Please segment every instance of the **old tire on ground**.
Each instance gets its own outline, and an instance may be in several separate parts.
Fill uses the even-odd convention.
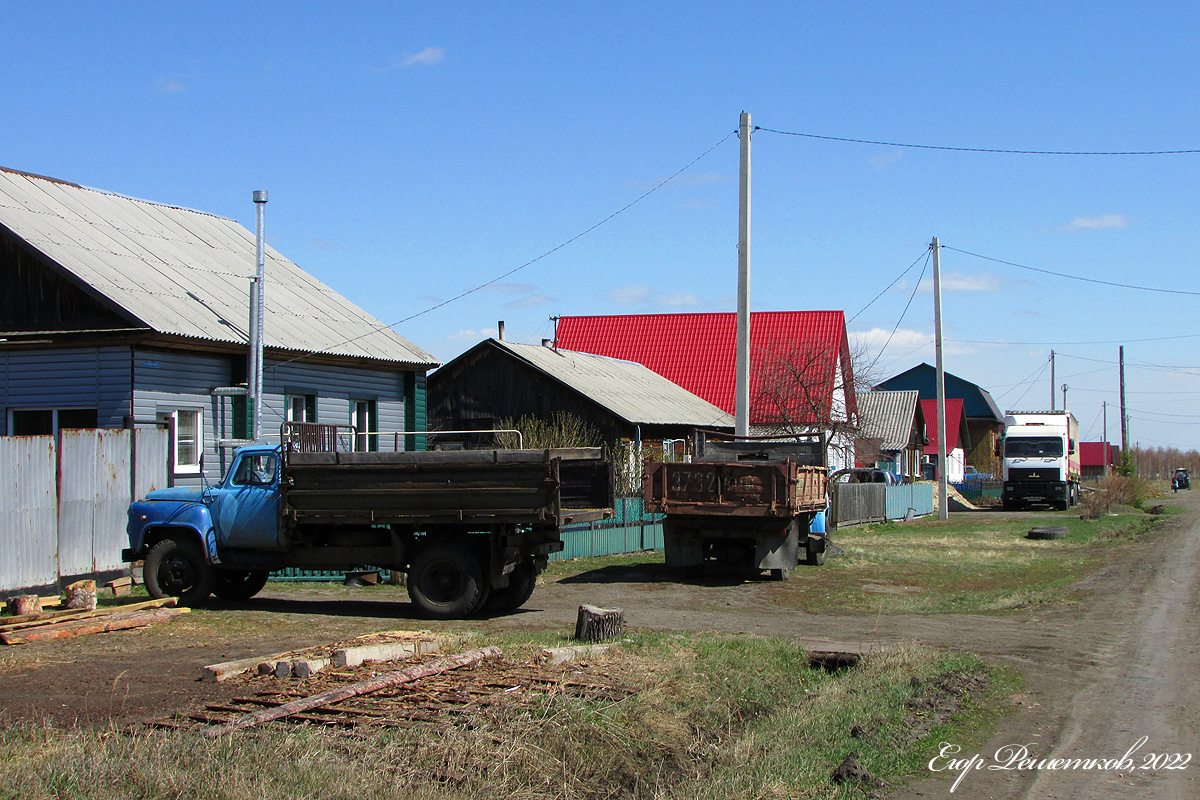
[[[172,538],[167,538],[153,546],[147,555],[144,564],[144,580],[148,593],[154,598],[176,597],[182,605],[193,605],[201,603],[212,593],[216,579],[215,571],[205,563],[203,551],[197,542]]]
[[[502,588],[492,588],[490,595],[484,603],[483,608],[484,612],[501,614],[510,612],[519,608],[527,602],[533,593],[536,585],[536,574],[532,557],[524,560],[513,569],[509,576],[509,586]]]
[[[825,564],[827,556],[825,542],[814,537],[808,537],[806,541],[805,552],[805,563],[810,566],[820,566]]]
[[[420,551],[413,561],[409,571],[407,588],[411,599],[427,617],[435,619],[461,619],[475,611],[486,598],[484,579],[477,559],[465,546],[454,544],[433,544]]]
[[[216,580],[212,592],[219,598],[229,601],[242,601],[250,599],[263,589],[269,577],[269,572],[265,570],[219,570],[216,574]]]
[[[1026,538],[1037,540],[1059,540],[1065,538],[1068,531],[1066,527],[1062,526],[1036,526],[1028,531]]]

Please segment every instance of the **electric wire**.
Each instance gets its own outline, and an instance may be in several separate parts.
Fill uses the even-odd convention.
[[[1194,154],[1200,153],[1200,149],[1156,150],[1144,151],[1070,151],[1015,149],[951,146],[904,143],[824,135],[800,132],[786,131],[755,126],[754,131],[759,131],[791,136],[830,141],[917,149],[1000,154],[1062,156],[1152,156]]]
[[[1159,293],[1192,296],[1200,296],[1200,292],[1149,287],[1119,283],[1072,275],[1034,267],[979,254],[942,244],[942,248],[985,260],[1047,275],[1096,284],[1120,288]]]
[[[873,369],[887,348],[907,313],[916,294],[929,263],[932,253],[932,248],[925,254],[926,262],[915,284],[912,292],[895,326],[877,355],[872,361],[868,368],[868,372]]]
[[[297,356],[272,366],[272,369],[319,354],[326,353],[333,348],[340,347],[383,330],[392,329],[484,289],[546,258],[571,244],[612,220],[662,188],[704,158],[731,138],[737,136],[739,131],[733,130],[685,165],[657,184],[620,208],[587,228],[539,255],[487,281],[390,324],[377,326],[365,333],[344,340],[328,346],[322,350]]]
[[[854,315],[846,321],[847,325],[855,320],[888,291],[898,283],[906,274],[912,270],[922,257],[928,257],[928,246],[926,252],[918,257],[886,287],[873,298]]]
[[[1012,407],[1018,407],[1023,399],[1029,392],[1041,377],[1044,372],[1049,366],[1050,362],[1048,357],[1041,369],[1033,379],[1029,381],[1029,384],[1026,388],[1025,392],[1013,402]]]

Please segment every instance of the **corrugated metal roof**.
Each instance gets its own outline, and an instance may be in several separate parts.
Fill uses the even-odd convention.
[[[958,398],[945,398],[947,453],[959,448],[967,449],[968,444],[965,418],[963,414],[963,400]],[[926,455],[937,455],[938,449],[937,400],[920,400],[926,421],[926,432],[928,443],[924,449]]]
[[[249,283],[255,272],[256,236],[232,220],[192,210],[130,198],[61,181],[0,168],[0,223],[97,292],[158,333],[241,344],[247,342]],[[265,259],[266,284],[264,330],[265,346],[295,351],[361,357],[425,366],[437,365],[434,358],[269,247]]]
[[[573,351],[490,340],[496,345],[592,400],[632,424],[681,425],[705,427],[733,427],[735,421],[728,413],[638,363]]]
[[[909,444],[915,417],[919,408],[918,404],[919,394],[915,389],[904,391],[878,391],[866,392],[858,395],[858,408],[861,427],[864,437],[881,439],[880,449],[884,451],[895,451],[904,450]]]
[[[558,346],[638,362],[730,413],[735,409],[736,313],[686,313],[668,314],[560,317],[556,331]],[[835,384],[836,367],[840,358],[848,365],[848,352],[843,311],[795,311],[791,312],[752,312],[750,321],[752,388],[750,422],[756,425],[778,422],[777,407],[763,393],[764,384],[770,383],[773,376],[802,364],[804,368],[801,381],[817,396],[813,399],[828,413]]]

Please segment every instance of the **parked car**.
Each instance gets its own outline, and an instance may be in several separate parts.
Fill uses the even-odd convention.
[[[1190,479],[1188,469],[1184,468],[1177,468],[1175,471],[1172,484],[1174,490],[1185,489],[1190,489]]]
[[[848,483],[880,483],[888,485],[898,485],[901,481],[895,474],[879,468],[853,468],[836,471],[830,477],[831,482]]]
[[[970,485],[977,485],[994,480],[993,474],[980,472],[974,467],[969,465],[964,467],[964,478],[963,482]]]

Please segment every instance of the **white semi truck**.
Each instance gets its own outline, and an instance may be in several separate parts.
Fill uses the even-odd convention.
[[[997,454],[1002,460],[1003,504],[1004,510],[1012,510],[1035,504],[1048,504],[1064,511],[1078,502],[1081,473],[1077,421],[1070,411],[1007,411],[1005,418],[1005,428],[997,447]]]

